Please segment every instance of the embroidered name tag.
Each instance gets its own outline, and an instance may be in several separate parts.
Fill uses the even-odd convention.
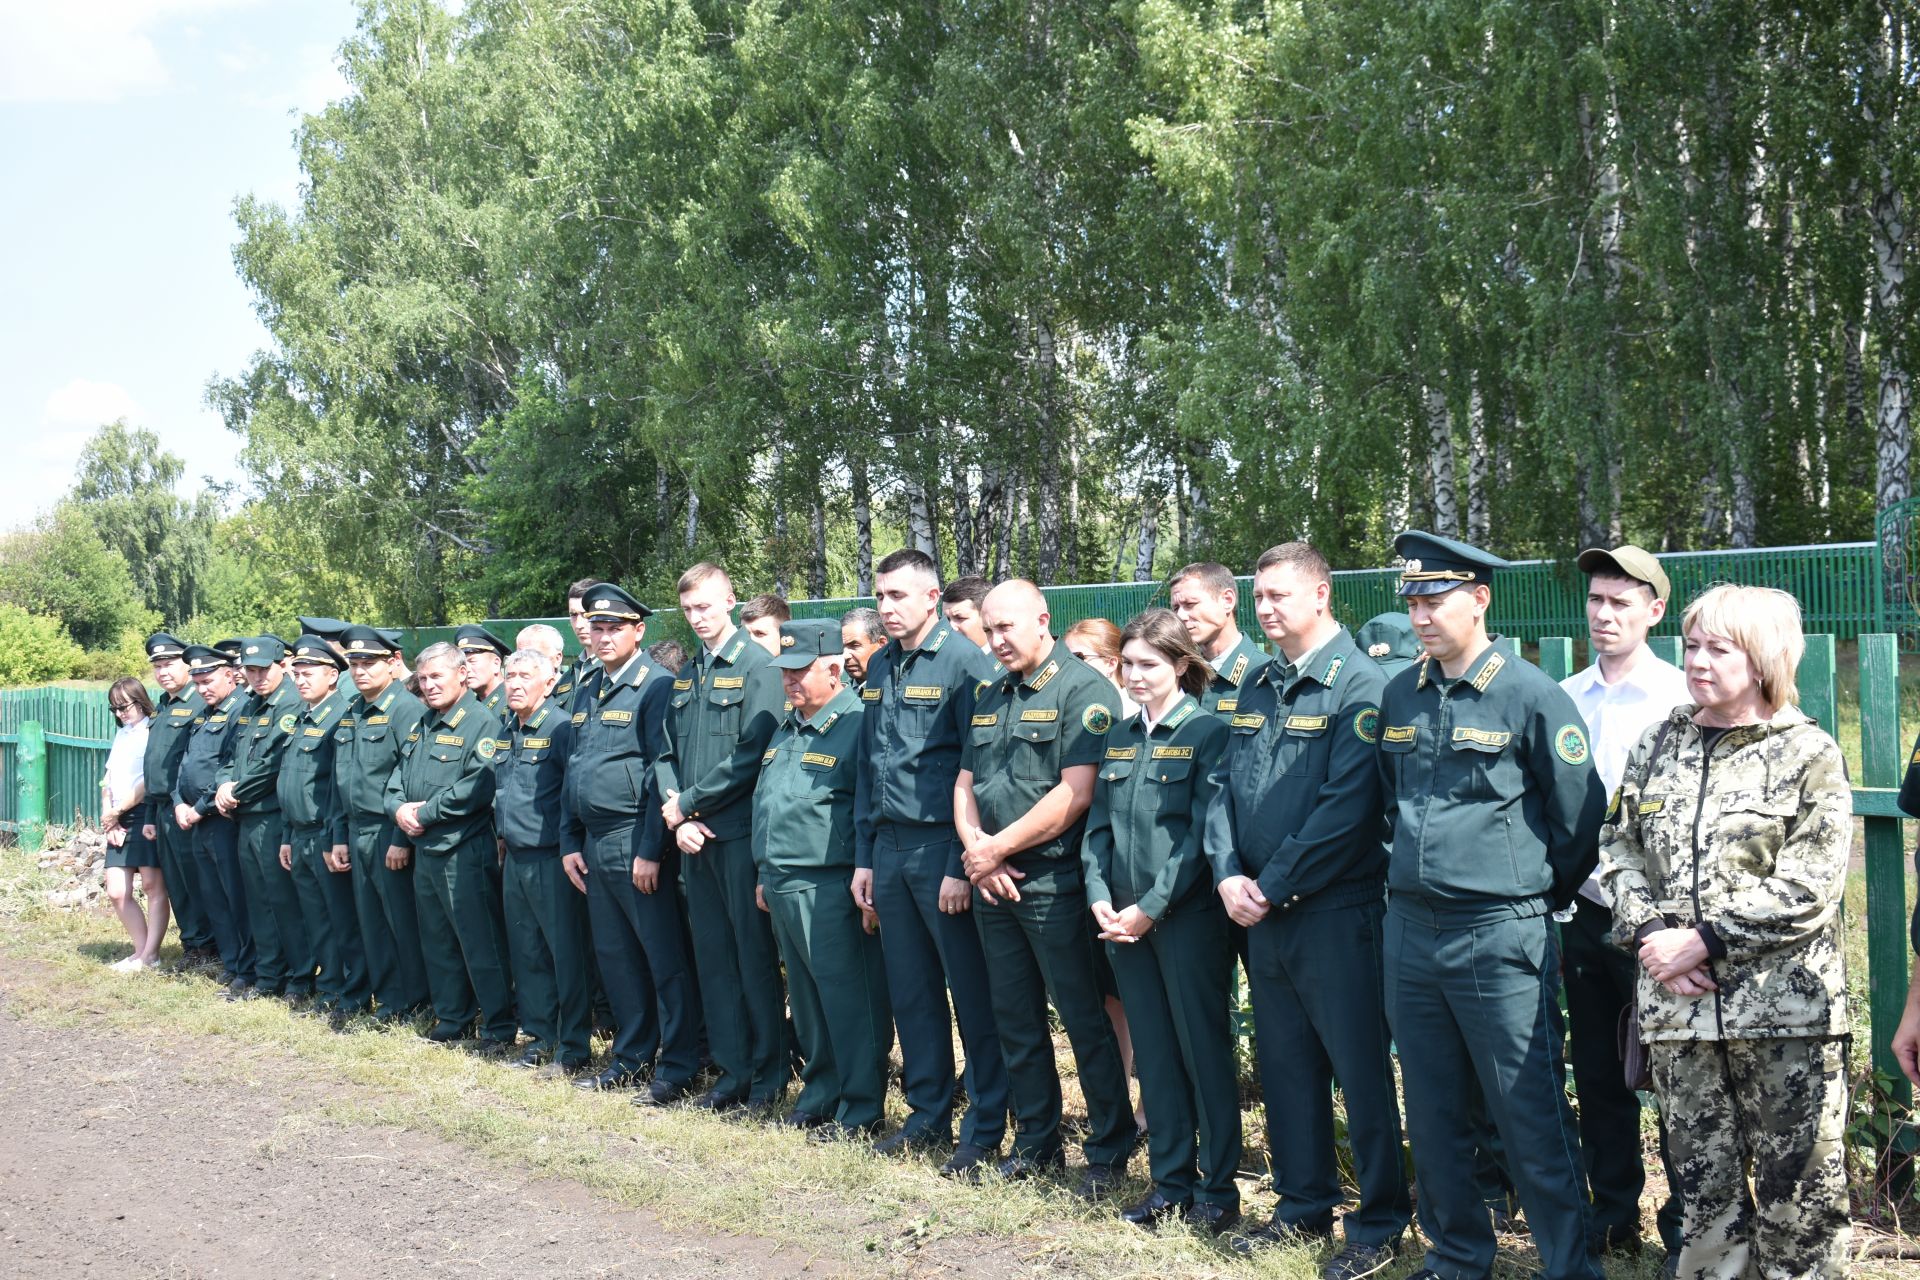
[[[453,746],[465,746],[465,740],[463,736],[454,734],[440,733],[435,736],[436,745]]]
[[[377,725],[383,725],[389,723],[389,717],[383,713],[379,715],[369,715],[366,719],[365,723],[370,726]]]
[[[872,689],[863,689],[860,694],[863,701],[872,702],[876,702],[880,700],[881,696],[881,690],[874,688]]]
[[[551,744],[551,739],[544,738],[527,738],[523,740],[522,745],[525,749],[532,750],[547,749]]]
[[[1455,727],[1452,738],[1453,742],[1468,742],[1491,747],[1504,747],[1510,740],[1513,735],[1509,732],[1495,732],[1466,727]]]
[[[229,717],[223,713],[208,717],[207,723],[225,723]]]
[[[602,723],[617,724],[627,724],[632,722],[633,714],[631,710],[617,709],[603,711],[600,718]]]
[[[1661,812],[1664,807],[1664,798],[1649,800],[1644,800],[1637,805],[1637,813],[1644,816]]]
[[[1020,717],[1022,722],[1055,722],[1059,716],[1059,710],[1055,708],[1046,708],[1044,709],[1031,709],[1023,710]]]
[[[1239,729],[1259,729],[1263,727],[1267,718],[1264,714],[1235,714],[1231,720],[1231,727]]]
[[[802,760],[803,764],[814,765],[831,768],[838,762],[836,756],[813,752],[803,753]]]
[[[1313,731],[1324,730],[1329,722],[1329,717],[1325,715],[1289,715],[1284,726],[1289,730],[1308,730]]]
[[[1216,710],[1220,712],[1234,712],[1237,708],[1237,698],[1226,698],[1220,700],[1216,705]]]
[[[1153,759],[1193,759],[1193,748],[1189,746],[1156,746],[1151,754]]]
[[[1136,745],[1126,747],[1111,747],[1107,749],[1105,758],[1109,760],[1135,760],[1138,749]]]
[[[744,676],[721,676],[714,678],[712,684],[715,689],[738,689],[744,687]]]
[[[1415,740],[1417,732],[1417,726],[1390,726],[1385,729],[1382,736],[1384,741],[1394,743],[1410,743]]]
[[[337,724],[336,728],[350,728],[355,727],[356,723],[355,719],[351,717],[343,717]]]
[[[571,723],[576,727],[581,725],[587,720],[587,713],[583,712],[576,712],[571,717]]]
[[[692,688],[693,682],[691,678],[677,679],[673,682],[673,687],[675,691],[684,691]]]
[[[998,713],[980,715],[974,715],[971,720],[972,727],[989,727],[998,724]]]
[[[303,731],[303,736],[311,738],[325,737],[326,731],[322,728],[308,726]]]
[[[170,712],[171,715],[177,717],[190,717],[193,713],[192,709],[188,707],[173,707]]]
[[[772,761],[777,754],[777,749],[769,749],[763,754],[762,761],[763,765]]]
[[[906,699],[923,700],[937,700],[943,695],[943,686],[937,685],[924,685],[920,686],[908,685],[903,690],[903,695]]]

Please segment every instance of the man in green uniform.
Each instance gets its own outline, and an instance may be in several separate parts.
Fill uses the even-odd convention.
[[[1421,1278],[1476,1280],[1489,1274],[1496,1246],[1491,1218],[1474,1182],[1473,1082],[1477,1079],[1502,1142],[1548,1280],[1597,1280],[1603,1274],[1590,1252],[1588,1198],[1577,1135],[1551,1041],[1547,1009],[1558,998],[1547,915],[1569,903],[1596,862],[1596,838],[1606,803],[1578,710],[1565,692],[1535,667],[1501,654],[1485,626],[1493,573],[1506,562],[1452,539],[1408,531],[1394,545],[1405,561],[1399,586],[1426,657],[1388,683],[1382,700],[1379,755],[1391,832],[1384,956],[1387,1015],[1401,1058],[1423,1233],[1430,1242]]]
[[[466,624],[457,628],[453,642],[462,654],[462,679],[467,689],[487,710],[496,714],[504,723],[512,717],[506,706],[503,682],[503,661],[512,650],[505,642],[479,624]]]
[[[842,615],[840,622],[845,658],[847,683],[857,691],[866,682],[870,660],[889,640],[879,613],[872,608],[856,607]]]
[[[1237,583],[1230,571],[1219,563],[1201,562],[1182,567],[1170,582],[1170,605],[1215,673],[1211,685],[1201,700],[1204,711],[1228,718],[1236,711],[1242,689],[1271,660],[1236,625]]]
[[[195,645],[184,651],[196,688],[206,707],[193,721],[172,794],[175,821],[181,830],[191,833],[197,887],[201,892],[222,965],[222,983],[251,985],[254,979],[254,950],[237,847],[238,834],[234,822],[216,809],[216,797],[221,774],[231,759],[236,741],[241,698],[238,667],[223,654],[209,646]]]
[[[1110,682],[1066,652],[1050,634],[1046,601],[1034,584],[1016,578],[993,589],[984,601],[983,625],[1006,675],[980,687],[955,786],[955,824],[964,849],[962,865],[976,892],[974,907],[1017,1123],[1013,1154],[998,1166],[1002,1176],[1017,1180],[1064,1167],[1061,1091],[1046,1008],[1050,998],[1069,1036],[1088,1113],[1085,1149],[1088,1166],[1077,1193],[1091,1199],[1117,1188],[1137,1134],[1115,1036],[1101,1002],[1080,853],[1082,835],[1117,697]]]
[[[319,995],[333,1029],[341,1030],[350,1017],[368,1011],[373,994],[361,941],[349,859],[334,850],[335,817],[339,804],[335,782],[338,728],[351,697],[337,685],[346,662],[324,639],[306,634],[297,640],[289,663],[302,705],[288,727],[290,739],[279,775],[279,801],[285,817],[286,837],[278,852],[281,862],[290,871],[320,964]]]
[[[785,969],[794,1025],[804,1057],[801,1092],[786,1125],[814,1131],[814,1140],[875,1134],[883,1123],[886,1079],[887,1014],[883,966],[873,912],[857,905],[850,891],[854,862],[854,796],[861,765],[861,701],[843,682],[842,626],[827,618],[783,623],[780,655],[772,659],[792,708],[768,745],[753,795],[753,856],[758,872],[757,900],[770,917]]]
[[[778,958],[766,914],[756,907],[753,855],[753,791],[767,744],[784,715],[785,694],[767,653],[731,622],[734,594],[729,578],[718,566],[702,563],[687,570],[678,582],[680,608],[702,647],[672,683],[667,752],[657,767],[662,816],[681,853],[695,960],[711,1055],[721,1075],[699,1104],[720,1112],[745,1104],[759,1112],[778,1104],[789,1078],[791,1056]]]
[[[243,647],[241,666],[250,691],[238,717],[233,757],[216,792],[216,809],[237,821],[240,862],[256,949],[256,988],[229,988],[228,999],[245,999],[256,993],[308,998],[314,991],[315,955],[293,880],[279,861],[283,820],[275,784],[290,734],[289,721],[300,704],[283,662],[287,647],[275,636],[250,638]]]
[[[678,855],[666,839],[659,808],[655,763],[665,749],[665,717],[671,678],[649,665],[639,650],[649,609],[616,584],[600,583],[588,590],[585,607],[599,669],[580,691],[571,720],[575,743],[567,766],[560,841],[563,870],[586,897],[597,966],[617,1027],[607,1068],[574,1082],[581,1089],[623,1089],[647,1082],[647,1091],[635,1098],[663,1104],[686,1095],[699,1068],[697,996],[693,984],[677,883]]]
[[[971,918],[972,888],[965,877],[953,814],[953,789],[979,683],[994,677],[995,664],[949,625],[940,614],[941,588],[936,564],[922,552],[903,548],[878,564],[875,585],[880,617],[891,639],[869,662],[862,697],[863,765],[856,794],[856,846],[852,889],[857,906],[878,912],[890,999],[901,1045],[903,1094],[910,1114],[901,1129],[875,1145],[880,1154],[947,1146],[953,1141],[955,1022],[965,1053],[965,1089],[971,1105],[943,1174],[969,1174],[1002,1145],[1008,1107],[1008,1086],[978,933]]]
[[[529,1069],[550,1061],[564,1075],[577,1076],[589,1069],[591,1022],[590,945],[586,901],[567,876],[561,862],[561,826],[564,780],[574,738],[569,713],[547,692],[556,671],[551,659],[542,651],[522,647],[509,656],[504,666],[504,689],[511,716],[495,758],[495,826],[504,859],[504,914],[519,1015],[532,1042],[511,1065]]]
[[[218,955],[198,892],[190,836],[175,820],[172,794],[190,731],[205,704],[194,689],[184,655],[188,646],[170,633],[156,632],[148,637],[145,646],[155,684],[162,690],[149,732],[143,766],[148,796],[148,838],[155,840],[183,951],[175,967],[182,970],[217,961]]]
[[[387,813],[412,844],[417,859],[416,906],[430,993],[437,1021],[432,1037],[442,1040],[465,1038],[477,1011],[482,1019],[477,1053],[498,1057],[511,1052],[517,1037],[505,941],[488,866],[498,861],[492,825],[498,722],[462,685],[460,651],[445,642],[428,646],[416,660],[415,673],[427,712],[403,750],[386,790]]]
[[[1331,614],[1331,575],[1326,560],[1306,543],[1287,543],[1263,553],[1254,572],[1254,612],[1282,658],[1262,665],[1242,687],[1229,723],[1228,747],[1214,774],[1220,789],[1207,817],[1206,848],[1218,892],[1230,918],[1247,929],[1250,989],[1277,1205],[1271,1223],[1235,1240],[1240,1245],[1333,1238],[1335,1211],[1347,1201],[1338,1166],[1332,1092],[1336,1080],[1342,1093],[1360,1203],[1345,1219],[1346,1246],[1323,1268],[1323,1280],[1356,1280],[1386,1267],[1411,1214],[1380,968],[1386,856],[1376,744],[1384,676]]]
[[[585,618],[585,592],[600,581],[596,578],[583,578],[570,585],[566,600],[569,625],[575,636],[580,654],[573,663],[563,667],[552,695],[570,712],[576,708],[578,697],[590,677],[600,666],[593,649],[590,625]]]
[[[410,843],[386,812],[386,786],[399,760],[401,747],[417,730],[426,708],[397,678],[394,641],[373,628],[351,624],[340,633],[339,642],[355,692],[334,722],[334,799],[330,820],[329,865],[348,867],[362,954],[381,1023],[394,1026],[413,1017],[429,1000],[426,970],[420,946]]]

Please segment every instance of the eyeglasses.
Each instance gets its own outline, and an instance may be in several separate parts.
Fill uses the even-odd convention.
[[[110,708],[115,714],[122,713],[135,708],[136,704],[126,701],[116,701],[110,700]]]

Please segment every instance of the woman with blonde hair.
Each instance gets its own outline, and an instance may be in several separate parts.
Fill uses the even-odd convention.
[[[108,897],[134,945],[132,954],[111,966],[122,973],[153,969],[169,923],[170,905],[161,871],[156,841],[145,835],[147,798],[144,780],[144,754],[154,707],[145,686],[133,677],[122,677],[108,689],[108,704],[118,723],[101,783],[102,828],[106,836],[105,879]],[[149,907],[145,912],[133,893],[133,877],[137,873]]]
[[[1706,591],[1684,614],[1685,675],[1692,700],[1647,732],[1632,754],[1601,835],[1602,883],[1614,911],[1615,942],[1636,952],[1641,968],[1635,1003],[1685,1208],[1680,1276],[1830,1277],[1847,1274],[1848,1211],[1843,1145],[1847,1100],[1845,1040],[1849,1030],[1840,910],[1851,839],[1851,796],[1840,747],[1797,706],[1795,670],[1805,647],[1797,601],[1782,590],[1726,585]]]

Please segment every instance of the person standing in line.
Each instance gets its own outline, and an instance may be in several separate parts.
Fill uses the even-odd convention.
[[[1212,562],[1199,562],[1185,566],[1175,574],[1169,585],[1170,608],[1180,619],[1214,673],[1211,684],[1201,700],[1204,711],[1225,718],[1235,713],[1240,690],[1270,659],[1239,629],[1236,616],[1238,600],[1236,579],[1225,566]]]
[[[942,614],[949,626],[992,658],[993,653],[983,621],[984,600],[992,585],[983,576],[963,576],[950,582],[941,595]]]
[[[185,654],[187,645],[169,632],[154,632],[145,643],[152,675],[161,692],[147,740],[142,773],[149,800],[146,825],[154,829],[143,833],[154,839],[172,913],[178,927],[182,952],[170,971],[185,972],[219,960],[202,901],[196,897],[191,832],[178,825],[172,798],[180,763],[197,717],[202,715],[206,706],[193,685]],[[155,955],[165,936],[153,943]]]
[[[167,929],[169,906],[164,877],[159,866],[158,848],[145,819],[149,807],[144,780],[144,761],[155,710],[141,681],[125,676],[108,688],[108,704],[118,723],[101,783],[102,828],[106,838],[105,879],[108,896],[132,943],[133,953],[110,967],[119,972],[142,972],[157,967],[157,953]],[[148,901],[144,911],[132,890],[136,874]]]
[[[195,717],[181,761],[172,799],[175,823],[192,836],[192,854],[198,873],[197,886],[203,889],[207,914],[220,955],[221,984],[244,991],[255,982],[255,952],[238,856],[238,834],[234,822],[216,808],[216,797],[221,774],[229,766],[238,736],[238,722],[242,701],[237,660],[208,645],[193,645],[184,654],[205,709]]]

